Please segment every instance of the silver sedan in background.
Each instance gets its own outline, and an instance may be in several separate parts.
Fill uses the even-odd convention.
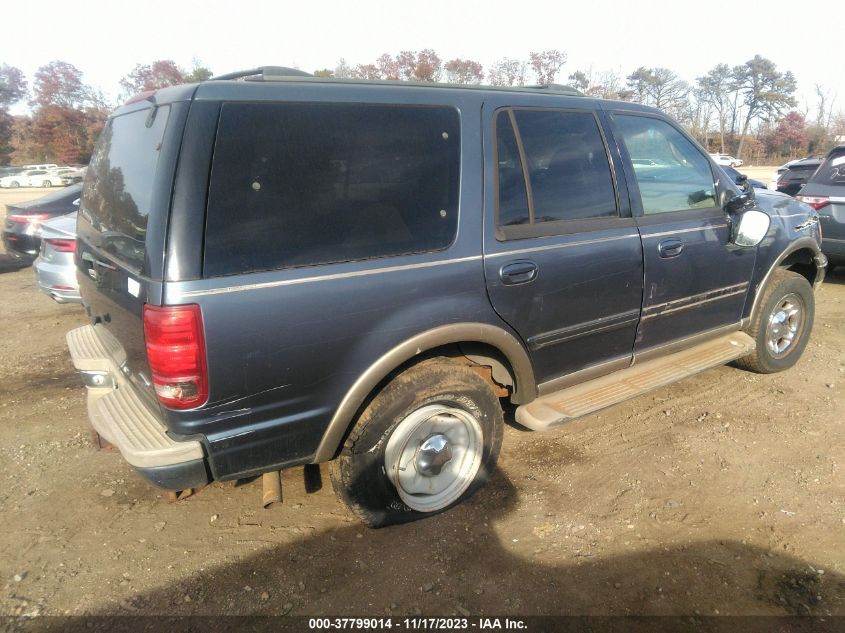
[[[82,303],[74,263],[74,254],[76,242],[76,227],[77,213],[73,212],[42,223],[40,252],[33,265],[40,290],[59,303]]]

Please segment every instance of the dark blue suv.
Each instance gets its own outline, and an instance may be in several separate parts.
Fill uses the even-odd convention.
[[[90,324],[67,334],[71,355],[87,386],[91,424],[152,484],[173,491],[330,460],[334,488],[355,514],[374,527],[443,511],[471,494],[495,466],[502,440],[504,400],[514,404],[516,422],[533,430],[544,430],[728,361],[761,373],[793,366],[807,345],[813,321],[813,287],[822,281],[826,260],[819,247],[818,217],[811,207],[781,194],[742,192],[679,125],[655,109],[629,103],[596,100],[557,86],[506,89],[292,77],[259,70],[244,77],[169,88],[137,98],[114,113],[103,132],[85,182],[78,224],[77,266]]]

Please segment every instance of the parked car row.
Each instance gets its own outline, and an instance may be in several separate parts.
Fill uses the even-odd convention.
[[[73,258],[75,247],[76,212],[79,206],[82,184],[76,184],[37,199],[12,205],[6,205],[6,215],[2,236],[7,253],[27,261],[33,261],[40,289],[59,302],[80,302],[79,291],[74,269]]]
[[[60,167],[53,165],[14,171],[3,169],[7,172],[0,178],[0,187],[5,188],[32,187],[53,187],[66,186],[82,182],[85,174],[85,168],[79,169],[68,167]]]

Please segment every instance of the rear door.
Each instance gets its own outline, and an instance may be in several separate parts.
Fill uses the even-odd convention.
[[[486,179],[484,263],[488,292],[494,309],[527,343],[539,382],[546,382],[592,366],[600,374],[630,364],[642,296],[642,248],[618,169],[619,162],[607,145],[598,113],[573,100],[573,107],[532,107],[515,103],[505,94],[499,101],[491,100],[484,105]]]
[[[634,210],[641,234],[645,269],[642,313],[634,355],[658,348],[666,344],[725,326],[735,325],[738,329],[756,255],[756,249],[737,247],[730,242],[730,226],[724,210],[717,205],[717,178],[726,176],[715,170],[706,155],[671,122],[661,117],[639,112],[616,112],[612,115],[615,132],[631,159],[627,166]],[[643,159],[651,159],[653,165],[642,165]]]

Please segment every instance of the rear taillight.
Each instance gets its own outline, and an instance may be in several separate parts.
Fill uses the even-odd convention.
[[[814,209],[818,210],[830,204],[830,199],[826,196],[816,196],[798,195],[797,199],[808,204],[814,208]]]
[[[170,307],[144,306],[144,328],[147,356],[153,383],[158,399],[164,406],[174,409],[188,409],[200,406],[206,402],[208,393],[206,354],[201,311],[197,304]]]
[[[18,214],[13,214],[8,216],[8,220],[12,222],[23,223],[39,223],[51,217],[47,214],[30,214],[26,215]]]
[[[74,252],[76,244],[76,241],[72,239],[47,239],[46,241],[55,251],[60,252]]]

